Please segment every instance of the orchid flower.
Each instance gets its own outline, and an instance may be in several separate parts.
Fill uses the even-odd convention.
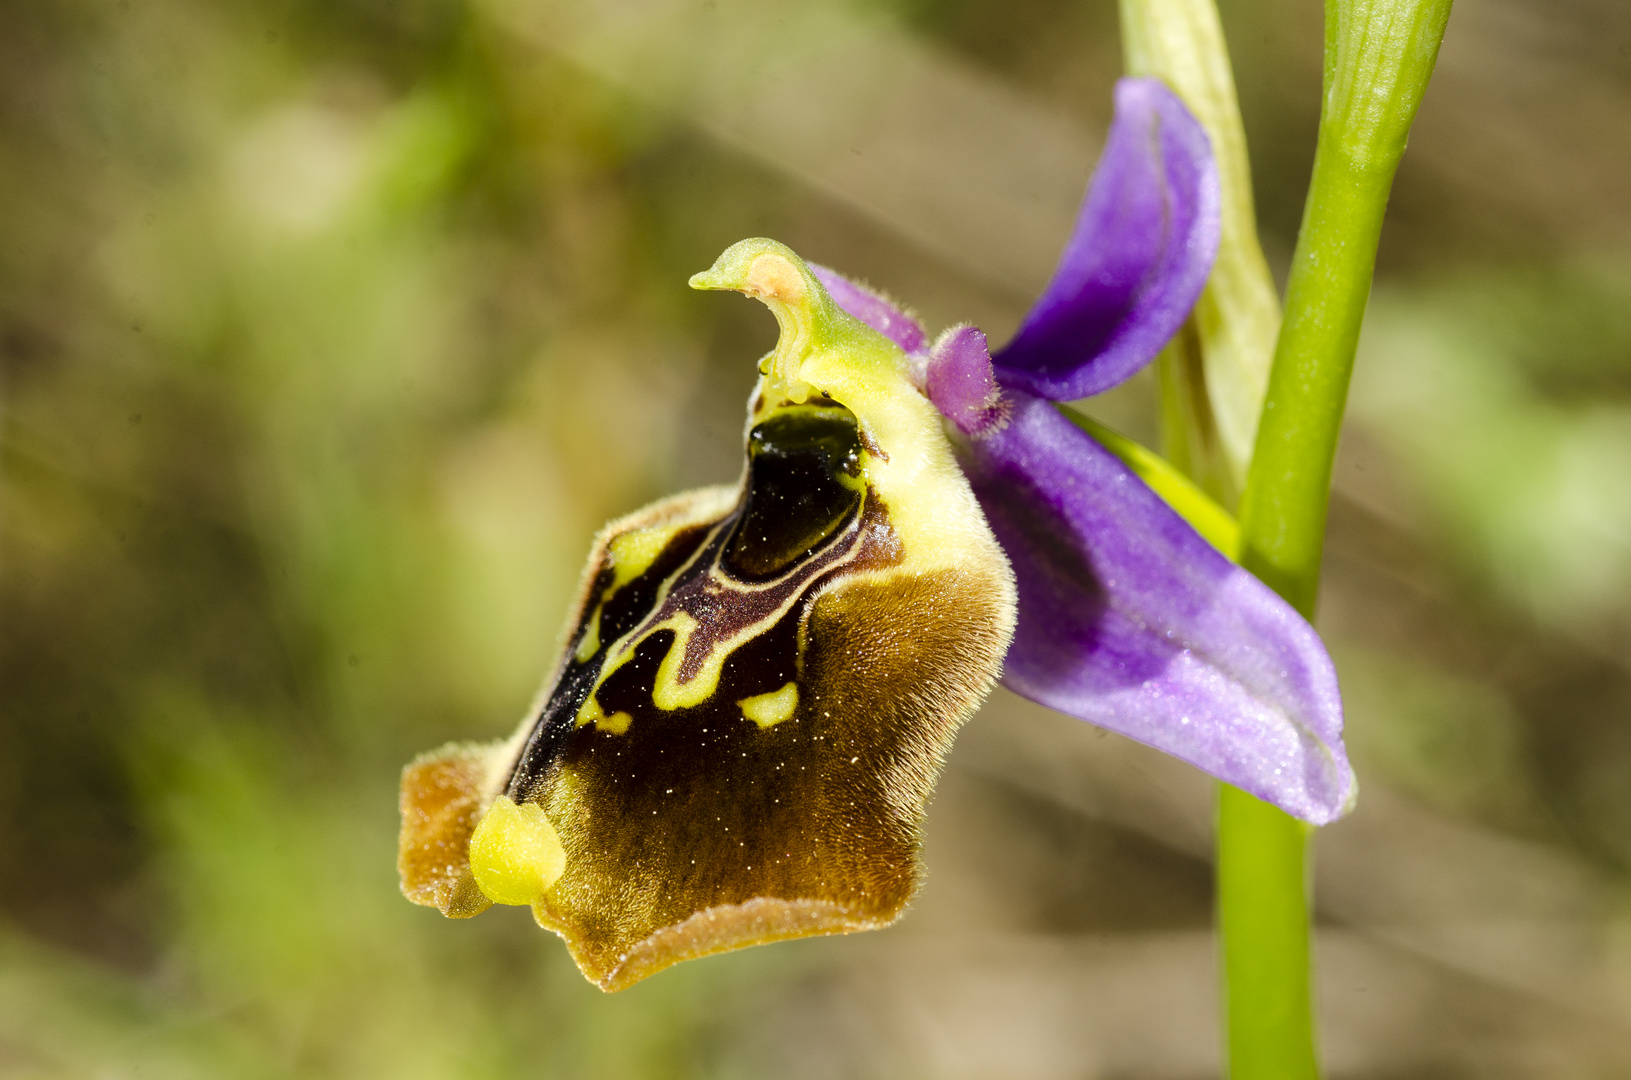
[[[593,545],[558,666],[535,707],[507,743],[449,746],[413,762],[403,775],[401,877],[408,898],[465,918],[496,902],[529,906],[602,989],[620,989],[679,960],[778,939],[882,927],[898,917],[916,890],[924,808],[950,740],[998,680],[1022,696],[1157,747],[1314,824],[1330,821],[1350,805],[1355,785],[1342,748],[1340,699],[1330,661],[1313,629],[1286,603],[1201,536],[1120,458],[1053,403],[1106,391],[1144,367],[1181,325],[1207,278],[1218,240],[1218,180],[1205,133],[1158,79],[1120,82],[1115,123],[1057,272],[1013,339],[993,356],[977,328],[956,326],[934,341],[901,306],[764,238],[736,243],[692,287],[737,290],[764,301],[782,328],[749,400],[745,472],[739,484],[677,495],[608,526]]]

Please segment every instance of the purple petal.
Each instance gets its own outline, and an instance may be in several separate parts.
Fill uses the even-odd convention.
[[[1070,400],[1095,394],[1118,384],[1147,364],[1177,331],[1203,289],[1217,249],[1220,228],[1218,178],[1207,135],[1175,94],[1156,78],[1124,78],[1116,86],[1116,116],[1072,233],[1053,278],[1010,342],[995,356],[1001,382],[1053,400]]]
[[[925,392],[938,409],[966,434],[979,435],[1001,423],[1007,414],[1004,400],[995,380],[985,334],[973,326],[965,325],[947,331],[934,343],[925,366]]]
[[[922,351],[928,336],[918,320],[884,296],[821,265],[808,263],[809,268],[840,307],[851,315],[893,340],[907,354]]]
[[[1224,558],[1115,457],[1041,399],[1013,391],[1010,423],[959,448],[964,468],[1018,579],[1019,621],[1005,664],[1003,685],[1034,701],[1105,727],[1178,757],[1309,822],[1323,825],[1347,810],[1356,790],[1341,738],[1341,702],[1331,661],[1313,627],[1260,581]]]

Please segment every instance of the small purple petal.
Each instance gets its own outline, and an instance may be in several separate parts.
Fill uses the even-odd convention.
[[[980,435],[1003,421],[1006,415],[1004,399],[994,377],[992,362],[984,333],[972,326],[965,325],[946,331],[933,345],[925,366],[925,392],[938,409],[967,435]]]
[[[1323,825],[1347,811],[1356,790],[1341,738],[1341,702],[1331,662],[1316,632],[1286,602],[1207,543],[1117,458],[1068,421],[1048,402],[1010,389],[1013,411],[1008,424],[958,448],[961,460],[994,531],[1015,569],[1019,592],[1018,625],[1004,668],[1003,684],[1031,700],[1129,736],[1192,764],[1307,821]]]
[[[809,268],[840,307],[854,317],[893,340],[907,354],[919,352],[926,346],[927,334],[920,322],[903,309],[882,295],[821,265],[808,263]]]
[[[1070,400],[1096,394],[1125,380],[1148,363],[1177,331],[1203,289],[1217,249],[1220,225],[1218,178],[1207,135],[1175,94],[1156,78],[1123,78],[1116,86],[1116,116],[1072,233],[1051,282],[1026,317],[1015,337],[995,356],[1001,382],[1053,400]]]

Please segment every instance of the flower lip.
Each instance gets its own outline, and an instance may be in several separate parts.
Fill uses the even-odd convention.
[[[537,922],[563,936],[584,973],[604,989],[619,989],[676,961],[761,942],[885,926],[900,915],[918,886],[923,811],[953,734],[995,684],[1016,617],[1013,575],[955,458],[939,415],[913,384],[913,365],[896,343],[845,312],[795,254],[760,237],[733,245],[695,285],[744,291],[771,306],[783,332],[748,400],[747,466],[738,485],[679,495],[608,526],[592,550],[560,660],[535,710],[506,744],[445,748],[414,764],[404,777],[400,873],[406,895],[456,917],[475,914],[493,901],[530,904]]]

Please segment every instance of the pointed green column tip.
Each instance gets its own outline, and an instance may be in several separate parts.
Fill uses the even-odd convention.
[[[845,311],[831,296],[822,281],[796,253],[777,241],[760,237],[741,240],[722,253],[711,268],[690,277],[689,285],[698,290],[733,290],[764,302],[779,322],[781,333],[775,349],[758,364],[770,395],[796,403],[806,400],[816,387],[856,409],[855,395],[862,384],[872,384],[875,391],[899,382],[905,368],[903,354],[893,341]]]
[[[783,244],[767,238],[755,237],[737,242],[723,252],[708,270],[693,275],[688,281],[692,288],[702,290],[734,290],[765,300],[791,304],[805,304],[815,298],[826,300],[825,290],[800,257]]]

